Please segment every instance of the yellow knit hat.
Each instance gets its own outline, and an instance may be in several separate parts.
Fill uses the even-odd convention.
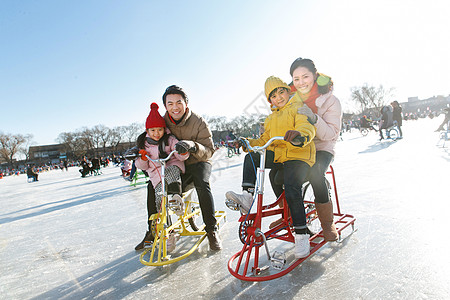
[[[266,80],[265,85],[265,94],[268,101],[270,102],[269,96],[272,91],[280,87],[285,88],[289,91],[290,91],[290,87],[283,81],[279,78],[274,76],[271,76]]]

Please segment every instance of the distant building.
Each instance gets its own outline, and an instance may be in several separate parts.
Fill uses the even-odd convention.
[[[65,148],[63,144],[55,144],[51,145],[33,146],[29,147],[29,160],[35,162],[45,162],[58,163],[63,159],[67,159],[67,156]]]
[[[120,143],[114,147],[109,147],[92,149],[82,154],[73,153],[66,150],[64,144],[55,144],[49,145],[33,146],[29,147],[29,162],[34,163],[58,163],[62,160],[78,160],[85,155],[89,158],[94,157],[120,155],[124,153],[128,149],[134,146],[134,143],[125,142],[124,143]]]
[[[436,96],[423,100],[419,100],[418,97],[409,97],[407,102],[400,103],[403,113],[415,113],[429,111],[439,111],[447,107],[450,103],[450,95],[448,96]]]

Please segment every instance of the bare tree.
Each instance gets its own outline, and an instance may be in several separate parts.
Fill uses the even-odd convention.
[[[351,99],[359,105],[361,109],[361,113],[370,109],[374,109],[377,111],[379,111],[381,107],[387,104],[390,99],[389,99],[392,95],[394,88],[385,89],[381,84],[379,87],[369,86],[366,82],[363,86],[359,87],[355,87],[351,88]]]
[[[66,152],[67,153],[75,154],[78,145],[77,140],[77,134],[72,132],[63,132],[58,135],[58,136],[56,140],[58,143],[63,144]]]
[[[25,141],[24,141],[23,145],[20,146],[18,153],[22,154],[25,158],[26,161],[28,161],[30,157],[29,156],[30,154],[29,149],[31,145],[35,144],[35,142],[31,139],[33,139],[33,135],[31,134],[26,134],[24,137]]]
[[[232,132],[237,136],[251,137],[254,134],[259,134],[259,127],[262,120],[263,122],[266,116],[260,115],[244,115],[239,116],[232,119],[228,126],[229,130],[234,131]]]
[[[129,142],[131,148],[135,143],[136,141],[138,136],[144,131],[144,127],[142,124],[138,123],[133,123],[127,126],[124,126],[124,134],[127,141]]]
[[[220,116],[212,116],[214,117],[203,116],[208,123],[211,130],[215,130],[220,131],[226,130],[226,127],[227,121],[226,117]]]
[[[19,153],[20,150],[22,145],[27,141],[25,136],[24,136],[20,134],[15,135],[11,134],[5,134],[2,132],[0,132],[0,156],[8,163],[11,168],[13,168],[14,156]]]
[[[105,153],[106,142],[107,144],[109,137],[109,128],[108,128],[104,125],[100,124],[95,126],[91,129],[91,132],[92,142],[97,156],[98,154],[98,150],[100,146],[102,146]]]
[[[238,137],[251,137],[259,134],[260,123],[263,122],[266,116],[259,114],[247,115],[249,114],[244,114],[234,118],[229,121],[224,117],[213,117],[211,118],[205,117],[208,121],[211,129],[218,132],[216,138],[221,138],[226,133],[231,132]]]
[[[94,151],[94,146],[93,135],[92,130],[86,127],[82,127],[77,133],[77,152],[79,156],[88,154],[92,155]]]
[[[124,139],[125,131],[125,126],[118,126],[111,129],[111,131],[110,135],[111,135],[110,139],[109,144],[114,150],[115,153],[117,151],[117,147],[122,140]]]
[[[107,154],[106,153],[106,148],[107,146],[110,142],[112,138],[112,131],[111,129],[107,127],[102,125],[101,130],[102,130],[100,136],[101,144],[103,148],[103,155]]]

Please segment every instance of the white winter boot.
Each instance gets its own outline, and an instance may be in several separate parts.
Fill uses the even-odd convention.
[[[310,252],[310,245],[309,238],[310,238],[309,234],[296,234],[294,235],[295,239],[295,247],[294,251],[295,255],[295,258],[303,258],[309,256]]]
[[[251,207],[253,200],[253,195],[247,191],[243,190],[243,194],[238,194],[232,191],[228,191],[225,195],[227,199],[232,201],[240,205],[240,210],[242,214],[247,214],[249,211]]]

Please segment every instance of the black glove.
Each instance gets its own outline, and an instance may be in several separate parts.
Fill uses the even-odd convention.
[[[299,131],[293,130],[288,130],[285,135],[284,140],[291,143],[292,145],[297,146],[301,146],[303,145],[305,141],[305,137],[301,136],[301,134]]]
[[[181,141],[180,141],[175,145],[175,149],[178,153],[179,154],[184,154],[188,152],[192,152],[191,153],[198,151],[197,150],[195,143],[193,141],[183,140]]]
[[[135,147],[129,149],[124,153],[124,157],[128,159],[129,160],[133,160],[139,157],[139,148],[135,146]]]

